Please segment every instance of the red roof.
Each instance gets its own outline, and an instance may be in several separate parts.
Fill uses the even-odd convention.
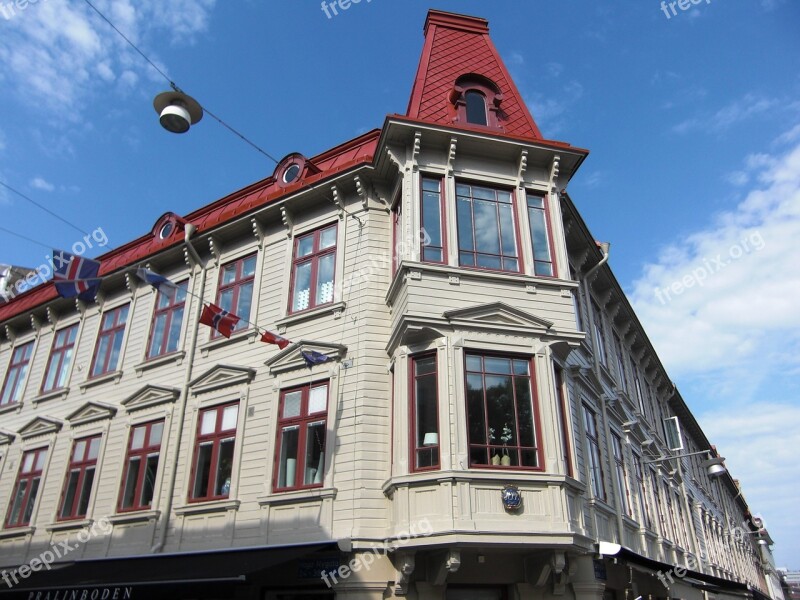
[[[214,202],[185,216],[185,220],[195,225],[198,234],[209,231],[223,223],[290,195],[303,188],[314,184],[361,164],[371,164],[381,131],[376,129],[310,159],[321,172],[310,175],[287,187],[279,187],[274,175]],[[183,230],[177,230],[168,238],[163,240],[149,233],[97,258],[101,263],[99,274],[105,276],[141,262],[160,251],[179,244],[183,242]],[[31,310],[58,297],[54,285],[49,283],[34,288],[19,295],[7,303],[0,306],[0,323]]]
[[[425,41],[406,116],[452,126],[452,106],[449,96],[458,78],[463,75],[474,74],[487,78],[496,84],[503,95],[502,109],[505,114],[502,124],[506,133],[519,137],[541,139],[540,131],[515,85],[489,36],[488,20],[479,18],[432,10],[428,14],[425,26]]]

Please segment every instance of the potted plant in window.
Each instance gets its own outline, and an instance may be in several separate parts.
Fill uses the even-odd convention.
[[[511,458],[508,453],[507,444],[511,441],[513,436],[510,428],[508,428],[507,423],[504,423],[503,432],[500,438],[503,443],[503,455],[499,463],[504,466],[511,466]]]
[[[493,452],[491,459],[491,465],[499,465],[501,462],[501,457],[494,448],[490,450]],[[495,432],[494,428],[490,427],[489,430],[489,435],[490,445],[492,445],[495,439]]]

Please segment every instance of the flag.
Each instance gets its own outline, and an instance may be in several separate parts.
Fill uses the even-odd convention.
[[[288,346],[291,342],[287,339],[277,334],[273,333],[269,331],[265,331],[261,338],[262,342],[278,345],[281,350]]]
[[[330,360],[330,357],[326,355],[313,350],[307,351],[301,351],[301,355],[310,368],[313,365],[320,364],[324,363]]]
[[[149,284],[157,290],[161,291],[162,287],[170,289],[177,287],[176,284],[165,277],[145,268],[139,267],[136,272],[137,277]]]
[[[53,279],[57,291],[61,297],[68,298],[77,297],[82,300],[94,300],[98,291],[101,280],[98,276],[100,262],[78,256],[59,250],[53,250],[53,259],[54,274]]]
[[[227,338],[230,338],[234,328],[241,318],[213,304],[205,305],[199,322],[211,327]]]

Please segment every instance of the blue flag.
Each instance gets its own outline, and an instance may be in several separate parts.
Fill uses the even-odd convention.
[[[136,275],[142,280],[149,284],[156,289],[161,291],[162,287],[169,289],[170,288],[177,288],[176,284],[165,277],[145,268],[141,267],[137,269]]]
[[[301,355],[310,368],[313,365],[321,364],[331,360],[329,356],[326,355],[313,350],[307,351],[301,351]]]
[[[70,298],[77,297],[82,300],[95,300],[102,279],[98,277],[100,262],[78,256],[59,250],[53,250],[53,260],[54,274],[53,279],[57,292],[61,297]]]

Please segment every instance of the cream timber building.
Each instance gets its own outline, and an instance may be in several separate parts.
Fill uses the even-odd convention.
[[[183,217],[166,212],[144,236],[100,257],[103,281],[95,302],[61,298],[49,282],[0,305],[0,599],[217,598],[289,599],[322,596],[342,598],[635,600],[783,598],[768,580],[772,542],[670,379],[607,263],[609,245],[597,243],[565,190],[589,152],[568,144],[543,138],[479,18],[429,11],[419,67],[406,114],[388,115],[382,127],[312,158],[290,153],[269,177]],[[242,318],[229,339],[199,322],[205,305],[218,305]],[[136,275],[142,267],[167,277],[176,286],[151,287]],[[265,330],[288,340],[279,346],[261,340]]]

